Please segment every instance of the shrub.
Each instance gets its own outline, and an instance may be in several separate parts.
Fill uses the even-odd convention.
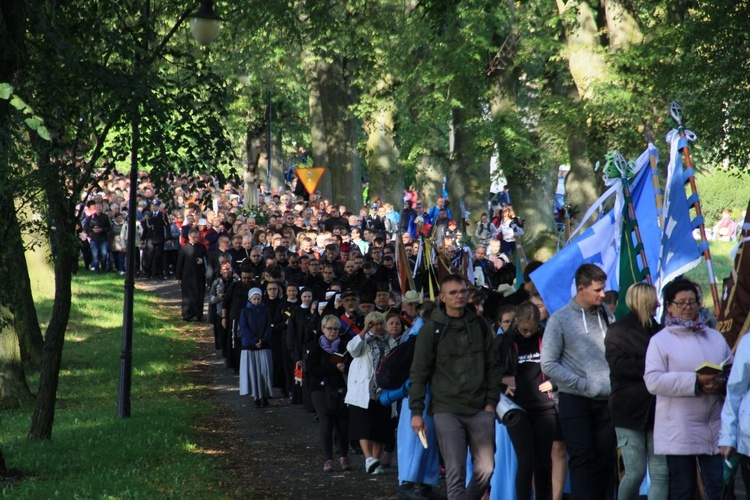
[[[715,168],[702,171],[696,174],[696,182],[707,227],[711,228],[720,218],[723,208],[729,209],[733,219],[738,219],[747,207],[750,194],[750,175],[744,172],[731,172],[723,169]]]

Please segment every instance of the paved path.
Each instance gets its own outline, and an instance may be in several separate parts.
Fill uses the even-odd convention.
[[[270,400],[270,407],[257,409],[248,396],[239,397],[237,374],[226,368],[220,353],[214,350],[212,330],[206,323],[192,323],[201,340],[196,362],[199,368],[197,376],[203,376],[215,406],[215,415],[201,425],[199,431],[202,435],[203,448],[216,455],[222,469],[226,471],[218,487],[234,498],[395,498],[398,483],[395,463],[383,476],[366,475],[362,455],[351,455],[353,471],[345,473],[336,468],[333,474],[322,473],[323,461],[318,438],[318,427],[313,414],[305,412],[301,405],[291,405],[280,396]],[[178,285],[173,280],[163,281],[137,281],[137,288],[152,292],[163,300],[164,305],[176,308],[175,316],[179,322],[180,293]]]

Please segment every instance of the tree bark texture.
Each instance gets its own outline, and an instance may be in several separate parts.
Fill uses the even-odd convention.
[[[13,310],[15,322],[15,326],[20,343],[21,358],[26,366],[38,369],[42,350],[43,340],[33,296],[26,257],[25,245],[20,229],[20,223],[12,224],[10,230],[16,232],[7,243],[12,244],[16,247],[8,250],[13,261],[9,268],[14,270],[14,278],[17,283],[17,292],[14,296],[14,303]],[[42,243],[45,249],[49,250],[48,246]]]
[[[319,99],[315,99],[320,107],[322,122],[318,118],[313,116],[313,109],[311,105],[311,117],[313,132],[313,158],[317,162],[323,151],[319,149],[316,153],[316,148],[321,148],[320,139],[324,139],[326,146],[327,166],[330,173],[333,203],[345,205],[349,209],[355,210],[362,205],[361,188],[361,171],[357,146],[359,131],[358,122],[349,108],[352,101],[351,91],[348,87],[343,70],[343,62],[339,56],[327,59],[315,57],[307,62],[314,67],[307,69],[309,88],[311,79],[315,79],[317,84],[310,88],[310,101],[314,100],[313,92],[317,87]],[[325,192],[321,189],[323,196]]]
[[[403,189],[403,176],[398,161],[398,154],[393,143],[393,112],[389,109],[381,109],[369,124],[369,133],[367,145],[367,164],[370,199],[373,200],[379,196],[384,202],[390,202],[396,207],[400,207],[403,199],[402,193]]]
[[[52,314],[45,336],[45,340],[42,352],[40,377],[36,403],[32,418],[28,438],[34,440],[51,439],[55,413],[56,398],[65,334],[69,320],[72,296],[71,289],[72,270],[78,257],[78,245],[75,227],[77,216],[74,203],[69,199],[62,172],[66,168],[59,168],[50,161],[44,151],[38,155],[40,159],[39,168],[50,176],[49,181],[44,185],[49,207],[49,217],[55,222],[54,229],[50,229],[50,243],[56,250],[54,256],[55,293]]]
[[[465,110],[454,108],[452,112],[453,127],[455,131],[453,144],[452,159],[448,162],[447,175],[447,186],[453,219],[459,222],[462,217],[460,203],[462,199],[468,212],[470,212],[470,219],[477,220],[482,212],[486,211],[487,207],[486,202],[490,184],[489,175],[489,159],[478,166],[473,164],[466,155],[467,145],[471,143],[471,138],[465,127]],[[471,233],[473,226],[465,229],[460,227],[460,222],[458,226],[465,233]]]
[[[321,94],[316,61],[312,53],[307,52],[303,53],[303,63],[308,91],[308,98],[311,136],[311,152],[313,159],[313,166],[327,167],[327,171],[321,179],[318,188],[324,198],[332,200],[332,190],[331,173],[328,155],[328,145],[326,139],[326,133],[321,100]]]

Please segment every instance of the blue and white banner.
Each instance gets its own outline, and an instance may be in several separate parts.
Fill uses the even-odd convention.
[[[665,285],[677,277],[685,273],[699,264],[702,252],[693,236],[693,229],[702,221],[698,218],[691,222],[688,200],[685,189],[685,184],[692,172],[683,170],[682,156],[680,152],[683,147],[688,147],[688,138],[693,141],[695,137],[690,131],[686,131],[687,138],[681,138],[676,130],[672,130],[667,136],[667,140],[671,145],[664,205],[664,229],[661,239],[661,246],[657,269],[657,277],[655,285],[659,294]]]
[[[617,178],[608,180],[610,188],[592,207],[581,222],[581,227],[599,207],[603,206],[612,195],[616,196],[614,208],[602,216],[591,226],[569,243],[546,263],[531,274],[531,278],[540,294],[550,314],[564,306],[576,294],[575,273],[579,266],[586,263],[596,264],[607,274],[608,278],[605,289],[618,291],[619,261],[624,202],[621,179]],[[650,155],[655,153],[655,147],[650,144],[648,149],[636,159],[634,171],[636,175],[630,186],[632,200],[646,254],[647,264],[653,270],[658,257],[659,239],[658,215],[654,195],[654,189],[650,174],[650,168],[644,168],[650,164]]]

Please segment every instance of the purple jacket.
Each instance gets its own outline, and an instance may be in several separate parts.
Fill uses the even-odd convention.
[[[723,337],[718,331],[708,328],[695,333],[684,327],[669,326],[653,336],[647,348],[644,378],[648,391],[657,396],[654,432],[654,450],[657,455],[694,455],[703,454],[714,455],[719,453],[718,443],[723,397],[719,395],[709,395],[697,391],[697,376],[694,370],[705,361],[720,364],[731,356],[731,351]]]

